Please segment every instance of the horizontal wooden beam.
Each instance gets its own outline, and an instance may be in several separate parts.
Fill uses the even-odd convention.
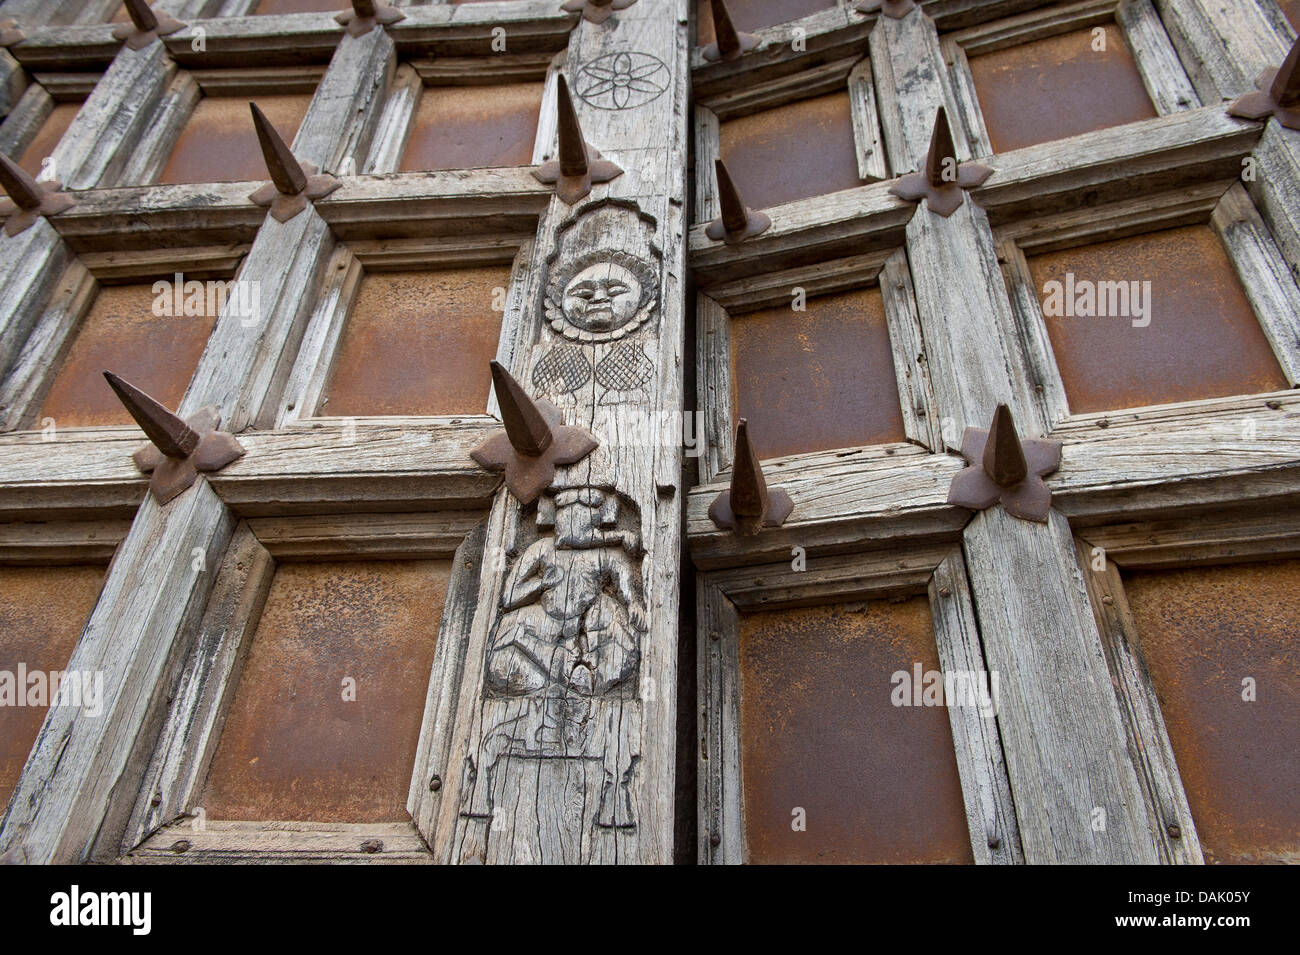
[[[1053,507],[1078,526],[1156,517],[1179,507],[1208,507],[1255,502],[1261,506],[1300,493],[1300,394],[1268,399],[1279,406],[1273,409],[1262,401],[1229,403],[1222,409],[1161,420],[1158,412],[1149,420],[1139,412],[1107,420],[1108,427],[1061,429],[1053,434],[1065,440],[1062,468],[1047,481],[1053,492]],[[791,495],[795,509],[784,525],[746,539],[718,529],[707,516],[708,507],[726,483],[693,488],[688,500],[688,531],[694,563],[702,569],[790,560],[791,547],[801,546],[810,554],[866,549],[903,537],[917,541],[956,538],[971,515],[967,510],[945,504],[949,485],[964,463],[957,455],[931,455],[919,449],[888,454],[881,447],[764,461],[768,488],[780,487]]]

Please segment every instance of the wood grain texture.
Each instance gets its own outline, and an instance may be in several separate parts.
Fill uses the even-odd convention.
[[[1067,521],[1054,512],[1046,525],[1017,520],[997,506],[974,517],[962,538],[988,666],[1002,675],[999,721],[1025,858],[1027,863],[1153,863],[1158,860],[1153,825],[1125,743],[1127,739],[1095,622],[1089,608]]]
[[[415,827],[409,823],[232,822],[212,821],[197,830],[192,821],[182,821],[160,830],[120,861],[130,864],[256,864],[260,865],[411,864],[431,864],[434,860]]]
[[[1255,89],[1255,80],[1264,69],[1280,65],[1288,50],[1291,38],[1280,35],[1280,23],[1274,20],[1257,0],[1240,0],[1231,4],[1213,0],[1155,0],[1157,10],[1202,102],[1208,105],[1235,98]]]

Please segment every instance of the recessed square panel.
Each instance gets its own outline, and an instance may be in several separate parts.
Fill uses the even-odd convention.
[[[401,171],[411,171],[527,165],[531,163],[544,88],[540,82],[498,85],[432,86],[423,89],[410,138],[400,164]]]
[[[0,807],[6,804],[15,786],[49,707],[49,673],[63,673],[99,595],[104,576],[104,567],[89,565],[43,567],[0,567]],[[86,712],[94,712],[95,698],[83,695],[80,701]],[[79,701],[70,694],[64,698],[70,706]],[[94,674],[90,674],[90,689],[94,694]],[[85,687],[85,681],[78,678],[80,687]]]
[[[1101,27],[1076,31],[971,57],[969,63],[985,124],[994,150],[1000,153],[1157,116],[1123,32],[1112,22]]]
[[[737,30],[744,32],[750,32],[769,26],[793,21],[836,6],[835,0],[728,0],[727,9]],[[696,0],[697,40],[698,45],[705,46],[715,41],[715,37],[710,0]]]
[[[925,705],[920,686],[915,696],[902,697],[900,674],[912,681],[918,669],[925,677],[939,669],[928,600],[917,596],[908,600],[758,613],[742,617],[740,637],[742,768],[749,859],[756,863],[971,863],[973,858],[947,708]],[[922,705],[894,705],[896,700]]]
[[[1207,568],[1124,572],[1125,591],[1134,616],[1142,652],[1156,690],[1207,863],[1293,863],[1300,859],[1300,648],[1300,559]]]
[[[328,416],[475,414],[485,413],[490,385],[489,361],[496,356],[502,316],[493,306],[502,300],[510,278],[509,268],[481,268],[460,270],[369,273],[364,276],[344,329],[325,398],[317,413]]]
[[[1072,412],[1091,412],[1273,391],[1288,385],[1221,242],[1209,226],[1190,226],[1030,257],[1030,271],[1044,309],[1044,318]]]
[[[81,103],[75,102],[56,103],[51,113],[42,125],[36,136],[19,159],[19,165],[33,177],[39,176],[43,170],[44,161],[51,156],[81,108]]]
[[[279,565],[228,712],[201,803],[209,818],[229,820],[284,820],[371,823],[409,820],[406,804],[451,561],[341,561]]]
[[[720,154],[745,203],[752,208],[764,208],[861,185],[848,94],[844,92],[824,95],[729,120],[720,125]],[[712,168],[704,173],[712,178]]]
[[[906,440],[882,296],[878,287],[807,299],[805,311],[796,311],[789,305],[735,316],[730,325],[734,417],[747,419],[751,438],[762,458]]]
[[[48,390],[37,419],[54,418],[57,427],[69,427],[132,424],[132,419],[102,376],[104,370],[112,371],[173,409],[177,408],[187,389],[217,317],[215,308],[209,312],[207,295],[203,296],[202,314],[157,314],[160,299],[151,282],[100,288]],[[164,297],[175,313],[175,296],[169,291]],[[194,311],[200,310],[196,297]]]
[[[250,182],[269,181],[269,176],[253,123],[249,102],[255,102],[290,147],[312,99],[311,93],[245,96],[205,96],[198,102],[159,178],[159,183]]]

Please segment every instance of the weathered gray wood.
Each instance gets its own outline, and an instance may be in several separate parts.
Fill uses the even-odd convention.
[[[1295,134],[1285,130],[1275,122],[1269,122],[1253,154],[1255,169],[1246,184],[1259,212],[1264,218],[1294,277],[1300,281],[1300,145]]]
[[[716,113],[706,107],[697,106],[694,111],[694,147],[695,167],[694,188],[695,202],[694,223],[707,223],[718,217],[720,210],[716,193],[716,178],[714,170],[714,159],[721,158],[720,139],[720,123]]]
[[[1177,55],[1163,24],[1151,0],[1120,0],[1115,12],[1116,20],[1123,30],[1148,92],[1159,114],[1163,115],[1201,106],[1202,102]]]
[[[894,366],[906,434],[909,439],[932,451],[943,450],[942,417],[931,386],[929,366],[913,289],[912,278],[905,251],[900,250],[890,255],[878,279],[884,301]]]
[[[167,88],[154,112],[152,120],[130,153],[129,158],[115,184],[121,186],[154,183],[164,168],[182,131],[191,116],[201,97],[200,87],[191,74],[182,72],[177,74]]]
[[[53,154],[53,162],[42,174],[42,178],[58,178],[68,189],[86,189],[98,186],[112,186],[128,163],[136,144],[154,120],[154,115],[175,75],[176,69],[161,43],[153,43],[137,52],[124,47],[80,109]]]
[[[116,855],[128,853],[158,829],[195,814],[220,731],[271,584],[276,562],[243,522],[235,530],[220,567],[196,637],[168,704],[167,714]]]
[[[889,177],[876,100],[876,95],[869,60],[862,60],[855,65],[848,75],[848,90],[860,178],[868,182],[884,180]]]
[[[69,260],[68,248],[46,220],[38,220],[32,227],[14,236],[0,233],[0,375],[7,373],[12,367],[45,305],[53,294]]]
[[[1277,30],[1278,26],[1256,0],[1237,0],[1229,4],[1218,0],[1154,0],[1166,29],[1202,102],[1208,105],[1235,98],[1254,89],[1257,77],[1266,68],[1280,66],[1290,44]]]
[[[1080,539],[1077,555],[1093,614],[1098,623],[1103,649],[1130,740],[1129,752],[1147,803],[1147,813],[1153,824],[1153,835],[1161,864],[1204,864],[1195,824],[1177,768],[1174,753],[1160,709],[1160,703],[1140,652],[1140,642],[1116,565]]]
[[[374,864],[431,864],[433,860],[428,848],[410,823],[344,823],[211,821],[199,830],[188,820],[162,829],[120,861],[132,864],[293,864],[297,865]]]
[[[402,64],[397,67],[385,98],[383,109],[374,134],[370,152],[359,171],[366,174],[396,172],[408,142],[423,86],[421,76],[408,64]]]
[[[108,563],[117,547],[129,531],[130,521],[126,519],[67,521],[44,523],[0,523],[0,560],[6,565],[66,565],[72,563]]]
[[[643,386],[624,394],[599,381],[580,392],[557,394],[568,419],[601,434],[601,446],[577,467],[559,469],[554,486],[568,494],[598,493],[614,511],[619,532],[588,548],[573,549],[502,491],[489,518],[485,563],[457,707],[457,719],[434,832],[435,853],[446,862],[668,862],[671,852],[676,674],[679,512],[685,186],[684,163],[687,147],[684,0],[643,0],[621,12],[616,31],[580,23],[571,37],[566,72],[570,81],[584,62],[619,50],[652,54],[669,65],[666,93],[626,111],[579,107],[586,137],[626,171],[574,210],[554,199],[543,217],[530,273],[529,310],[505,316],[527,331],[514,355],[514,376],[528,384],[541,356],[583,331],[571,306],[552,312],[550,330],[539,313],[546,283],[567,282],[589,245],[574,246],[567,224],[590,233],[598,248],[630,264],[648,294],[647,329],[582,349],[598,365],[623,340],[641,352],[649,372]],[[516,693],[502,675],[513,618],[541,611],[538,596],[609,655],[586,693],[566,669],[545,692],[534,690],[530,672],[518,670],[528,689]],[[533,558],[553,563],[562,582],[528,592]],[[611,617],[608,636],[589,629],[596,600]],[[581,538],[585,519],[569,500],[556,503]],[[589,588],[604,579],[615,593],[604,598]]]
[[[975,516],[963,535],[966,561],[988,666],[1002,675],[999,720],[1025,859],[1029,863],[1156,863],[1156,839],[1138,780],[1125,743],[1127,739],[1095,621],[1085,593],[1068,523],[1055,512],[1046,525],[1015,519],[998,505]]]
[[[6,116],[21,99],[31,81],[28,74],[7,50],[0,50],[0,116]]]
[[[186,648],[186,638],[202,613],[205,597],[234,527],[227,510],[206,482],[201,480],[164,509],[151,498],[146,499],[132,528],[118,549],[96,607],[66,668],[103,675],[102,713],[93,718],[72,707],[50,708],[0,828],[0,847],[13,858],[31,863],[80,861],[87,857],[109,814],[127,810],[165,704],[165,679]]]
[[[1261,512],[1252,509],[1220,510],[1209,515],[1202,513],[1156,520],[1145,520],[1094,527],[1086,529],[1088,552],[1100,547],[1107,560],[1123,568],[1161,568],[1249,560],[1262,560],[1295,556],[1300,550],[1300,513],[1280,507]]]
[[[294,156],[330,173],[358,170],[365,160],[381,115],[384,98],[396,66],[395,45],[385,30],[375,29],[360,37],[345,36],[340,42],[328,69],[316,90],[293,144]]]
[[[701,483],[711,483],[722,472],[730,469],[733,458],[733,422],[730,332],[730,318],[725,308],[704,294],[697,294],[695,315],[697,332],[696,395],[703,418],[702,433],[693,433],[697,443]]]
[[[40,84],[30,84],[22,93],[20,98],[12,105],[0,126],[0,152],[17,161],[31,143],[54,108],[54,99]]]
[[[276,559],[305,560],[338,557],[374,559],[452,559],[468,534],[483,521],[482,511],[435,510],[427,512],[403,514],[341,514],[251,518],[247,525],[264,548]]]
[[[975,706],[948,703],[948,711],[965,805],[973,855],[977,864],[1015,864],[1024,862],[1019,833],[996,716],[996,705],[987,711]],[[938,654],[943,673],[988,674],[993,701],[1000,695],[1000,684],[995,684],[984,657],[966,571],[960,549],[953,549],[935,570],[928,588]]]
[[[1040,400],[1049,429],[1069,415],[1068,401],[1042,314],[1042,307],[1024,252],[1014,241],[1006,240],[998,244],[998,255],[1008,290],[1017,337],[1025,354],[1029,377]]]
[[[1244,187],[1239,182],[1226,192],[1210,220],[1222,240],[1268,340],[1288,381],[1293,387],[1300,383],[1300,292],[1295,277]]]
[[[700,864],[741,864],[747,861],[746,837],[743,802],[743,770],[740,753],[740,703],[739,618],[735,608],[719,587],[702,578],[697,585],[697,665],[698,725],[702,738],[702,751],[697,782],[697,853]]]

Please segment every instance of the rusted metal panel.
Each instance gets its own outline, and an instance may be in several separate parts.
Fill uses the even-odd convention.
[[[401,171],[408,171],[528,165],[531,161],[544,87],[539,82],[487,86],[432,86],[424,89],[416,112],[415,123],[400,165]]]
[[[209,818],[228,820],[288,820],[368,823],[407,820],[406,803],[444,598],[450,573],[450,561],[340,561],[279,566],[235,692],[201,802]],[[355,699],[346,699],[349,685],[355,686]]]
[[[53,110],[19,160],[19,166],[34,177],[42,172],[43,160],[51,156],[63,136],[80,110],[81,103],[56,103]]]
[[[1091,412],[1286,389],[1287,383],[1219,238],[1209,226],[1190,226],[1035,256],[1028,261],[1044,309],[1045,321],[1072,412]],[[1151,282],[1140,298],[1150,304],[1149,315],[1089,315],[1087,296],[1100,282],[1129,283],[1129,313],[1135,313],[1132,282]],[[1049,315],[1058,310],[1047,282],[1060,282],[1062,303],[1073,301],[1075,314]],[[1122,296],[1113,303],[1107,288],[1090,311],[1100,311],[1103,298],[1106,312],[1125,311]]]
[[[93,564],[50,567],[0,567],[0,807],[8,802],[48,708],[48,673],[63,671],[97,599],[104,577],[104,568]],[[44,698],[36,695],[43,680],[45,688]],[[20,665],[25,675],[22,686],[18,684]],[[16,694],[12,699],[5,698],[10,691]]]
[[[917,597],[897,603],[878,602],[752,614],[742,618],[740,637],[742,758],[747,839],[750,861],[758,863],[973,863],[948,714],[943,706],[893,706],[896,671],[912,678],[918,663],[924,673],[939,669],[928,600]],[[806,832],[793,827],[798,809],[804,810]]]
[[[848,94],[844,92],[824,95],[722,122],[720,129],[720,154],[741,195],[753,208],[765,208],[861,185]]]
[[[510,279],[509,269],[483,268],[458,270],[371,273],[364,276],[344,331],[320,415],[441,414],[484,413],[491,377],[484,372],[496,352],[503,314],[493,309],[494,299],[502,299]]]
[[[247,96],[211,96],[200,100],[185,127],[159,179],[159,183],[183,183],[261,181],[269,178],[249,109]],[[311,101],[311,94],[258,95],[256,102],[287,143],[291,143]]]
[[[1283,12],[1293,27],[1300,31],[1300,0],[1278,0],[1279,4]]]
[[[1125,572],[1124,581],[1145,660],[1158,696],[1207,863],[1300,862],[1300,651],[1296,635],[1300,612],[1300,560],[1159,571]],[[1249,700],[1247,680],[1254,686],[1254,700]]]
[[[1093,27],[972,57],[969,62],[986,127],[995,152],[1004,152],[1157,116],[1121,30],[1112,22],[1099,28],[1105,30],[1105,50],[1096,50]]]
[[[346,4],[341,3],[336,0],[261,0],[250,13],[254,15],[270,15],[315,12],[338,12],[347,8]]]
[[[216,313],[197,315],[155,315],[155,294],[151,283],[101,287],[48,391],[38,419],[53,418],[57,427],[131,424],[133,420],[102,376],[103,369],[112,369],[172,409],[180,404],[216,320]]]
[[[734,418],[747,418],[760,458],[906,440],[882,297],[877,287],[808,299],[805,312],[783,306],[733,317],[730,328]]]
[[[819,11],[836,7],[834,0],[727,0],[727,7],[736,28],[742,31],[750,31],[803,18]],[[716,41],[714,30],[710,0],[696,0],[697,42],[698,46],[705,46]]]

